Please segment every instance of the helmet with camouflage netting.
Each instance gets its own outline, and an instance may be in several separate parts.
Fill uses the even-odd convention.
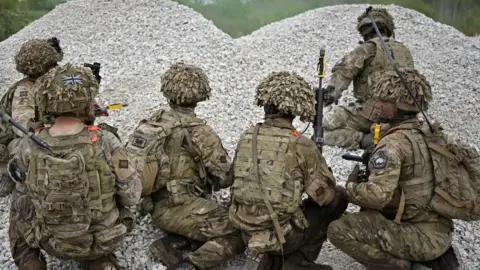
[[[394,34],[395,26],[393,18],[388,12],[385,8],[373,8],[370,13],[379,28],[380,31],[385,33],[389,38]],[[364,37],[375,31],[373,25],[367,14],[365,10],[357,19],[357,29],[362,36]]]
[[[172,65],[161,77],[162,84],[161,85],[161,91],[171,104],[186,106],[190,106],[206,100],[210,97],[211,90],[208,78],[202,69],[196,66],[186,64],[182,62],[179,62]]]
[[[375,100],[380,100],[391,101],[396,103],[398,109],[407,112],[419,112],[422,110],[427,110],[432,99],[432,92],[430,84],[425,77],[416,70],[413,69],[409,70],[402,70],[400,71],[411,91],[411,94],[409,91],[403,84],[399,75],[394,71],[387,71],[382,76],[375,84],[373,89],[372,98]],[[416,105],[415,100],[421,108],[421,109]]]
[[[69,63],[52,69],[47,73],[38,79],[35,84],[36,100],[39,111],[43,113],[47,113],[60,114],[79,110],[90,107],[96,96],[99,92],[99,85],[95,77],[92,73],[91,69],[83,67],[77,67]]]
[[[20,48],[15,57],[16,68],[20,73],[33,78],[37,78],[44,74],[49,70],[57,65],[58,62],[62,61],[63,57],[63,52],[60,47],[58,39],[54,38],[48,39],[33,39],[26,42]]]
[[[255,102],[257,106],[274,105],[280,113],[299,116],[301,121],[313,121],[315,114],[315,94],[305,79],[293,72],[282,71],[280,72],[274,72],[265,77],[256,88]]]

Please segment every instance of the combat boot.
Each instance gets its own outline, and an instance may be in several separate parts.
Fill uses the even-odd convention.
[[[22,265],[17,269],[21,270],[47,270],[47,266],[45,261],[41,260],[38,260],[34,259],[36,260],[31,260]]]
[[[92,260],[82,261],[78,261],[80,269],[85,270],[121,270],[122,268],[117,261],[114,255],[112,253],[111,255],[102,257],[98,259]]]
[[[170,267],[167,267],[167,270],[195,270],[200,269],[196,267],[190,260],[186,259]]]
[[[451,270],[456,270],[460,269],[460,264],[453,248],[454,247],[450,247],[446,252],[439,257],[433,260],[425,262],[419,262],[413,263],[412,261],[412,265],[420,263],[421,264],[433,270],[442,270],[446,269]],[[415,270],[417,270],[414,268],[410,268]]]
[[[307,261],[304,256],[300,251],[299,251],[292,253],[285,262],[284,269],[285,270],[330,270],[334,269],[331,266],[322,264],[316,264],[315,262],[311,261]]]
[[[152,254],[155,258],[163,263],[167,268],[177,264],[181,262],[183,258],[182,253],[185,249],[190,248],[194,249],[198,248],[197,245],[192,245],[190,241],[186,238],[178,235],[172,234],[168,234],[166,237],[160,238],[156,240],[150,245],[149,249]]]

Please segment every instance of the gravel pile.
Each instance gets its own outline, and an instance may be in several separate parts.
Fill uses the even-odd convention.
[[[160,75],[174,62],[181,60],[204,67],[210,79],[213,92],[212,98],[198,107],[198,114],[206,119],[218,133],[231,155],[239,135],[250,123],[261,120],[262,110],[253,106],[254,89],[262,77],[273,71],[285,69],[296,71],[313,84],[317,83],[314,74],[320,44],[326,47],[328,60],[328,73],[336,61],[346,52],[354,48],[360,38],[355,30],[356,17],[367,7],[362,5],[342,5],[314,10],[268,25],[245,37],[233,40],[199,14],[188,8],[166,0],[130,0],[118,1],[96,0],[74,0],[62,5],[0,44],[0,89],[4,89],[22,76],[14,70],[13,56],[21,43],[33,37],[58,37],[65,51],[65,60],[78,64],[96,61],[102,63],[102,87],[100,100],[110,103],[122,102],[130,104],[127,108],[112,113],[110,118],[100,120],[120,127],[120,135],[126,139],[138,122],[154,110],[167,106],[159,90]],[[480,39],[467,37],[451,27],[440,24],[416,12],[394,6],[388,6],[397,23],[397,39],[405,42],[412,50],[418,67],[430,80],[434,87],[435,101],[429,114],[442,122],[446,129],[478,145],[480,136],[478,97],[480,79],[476,76],[480,70]],[[159,264],[152,263],[148,250],[148,244],[163,233],[152,228],[149,217],[139,217],[138,225],[122,247],[117,252],[117,256],[128,269],[165,269]],[[480,224],[458,222],[455,245],[467,269],[480,269],[480,241],[474,232]],[[345,150],[325,146],[325,155],[341,186],[354,165],[339,158]],[[363,269],[359,265],[327,243],[318,259],[330,263],[337,269]],[[0,263],[2,269],[14,269],[8,246],[8,206],[1,210],[0,229],[1,242]],[[49,269],[77,269],[74,263],[49,259]],[[242,261],[241,257],[220,268],[233,269]],[[294,122],[300,131],[306,127],[304,123]],[[3,205],[8,205],[10,198],[0,200]],[[311,135],[311,127],[305,134]],[[224,191],[220,197],[227,195]]]

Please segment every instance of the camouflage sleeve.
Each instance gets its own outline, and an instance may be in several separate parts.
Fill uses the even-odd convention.
[[[309,139],[303,136],[298,139],[296,147],[297,149],[297,158],[303,170],[303,173],[305,177],[305,191],[311,199],[318,203],[320,206],[329,204],[335,198],[335,191],[336,181],[333,175],[330,171],[324,158],[320,153],[313,142]]]
[[[221,140],[211,127],[204,125],[190,129],[190,133],[193,145],[196,147],[196,151],[200,154],[207,172],[210,176],[219,180],[220,188],[225,188],[231,186],[233,182],[231,175],[231,160],[227,152],[223,146]]]
[[[394,133],[387,136],[381,140],[371,155],[368,166],[370,171],[370,175],[367,182],[357,183],[349,182],[346,187],[350,202],[365,207],[372,209],[382,209],[391,201],[397,187],[400,176],[402,164],[406,153],[411,149],[411,144],[402,134]]]
[[[9,150],[11,159],[13,159],[15,163],[14,164],[24,172],[26,173],[27,172],[29,155],[31,151],[30,141],[28,137],[26,136],[13,140],[11,144],[15,144],[14,146],[10,145],[9,146]]]
[[[118,138],[117,139],[113,133],[107,131],[103,131],[104,140],[104,150],[111,164],[115,174],[117,177],[116,189],[117,195],[117,202],[125,207],[132,206],[138,203],[141,197],[142,187],[139,176],[129,159],[126,150]]]
[[[34,88],[32,84],[28,82],[25,84],[19,85],[15,91],[12,100],[12,119],[16,121],[20,124],[26,128],[29,120],[35,117],[34,109],[35,99]],[[24,135],[21,131],[14,127],[12,127],[13,131],[19,136],[21,137]]]
[[[374,56],[376,51],[375,45],[370,43],[365,43],[358,46],[351,52],[345,55],[340,61],[336,63],[332,69],[332,76],[329,82],[329,85],[334,86],[336,90],[341,93],[346,90],[352,81],[364,68],[366,60],[367,60]]]

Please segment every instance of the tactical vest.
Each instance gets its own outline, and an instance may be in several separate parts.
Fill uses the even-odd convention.
[[[46,143],[59,155],[53,156],[33,146],[30,158],[26,183],[35,208],[36,216],[32,230],[26,233],[25,238],[30,245],[34,247],[46,242],[50,250],[59,256],[73,259],[87,257],[110,250],[120,243],[126,233],[127,228],[122,224],[118,224],[99,232],[91,232],[89,228],[91,224],[95,224],[103,219],[104,215],[116,207],[115,196],[116,176],[111,170],[102,149],[102,132],[96,127],[86,127],[79,134],[64,136],[52,137],[47,128],[42,130],[37,136]]]
[[[14,95],[20,86],[25,87],[30,87],[34,82],[30,79],[26,78],[16,83],[11,87],[7,91],[3,96],[0,102],[0,104],[4,109],[6,114],[12,117],[12,104]],[[12,125],[0,118],[0,144],[7,146],[16,136],[12,128]]]
[[[165,188],[168,190],[168,195],[171,205],[183,204],[192,198],[204,195],[207,179],[205,169],[201,161],[201,158],[194,148],[187,128],[201,125],[205,125],[205,121],[193,116],[175,115],[174,111],[166,112],[162,110],[153,115],[150,119],[141,122],[130,139],[126,147],[130,157],[134,162],[136,167],[139,172],[144,188],[142,196],[146,196],[152,193],[152,197],[156,198],[160,193],[164,194]],[[157,171],[156,175],[152,174]]]
[[[366,65],[361,73],[357,75],[353,82],[354,87],[353,89],[354,97],[360,101],[363,102],[367,101],[371,95],[371,90],[375,83],[382,75],[387,70],[391,70],[393,69],[386,54],[383,50],[381,44],[380,39],[377,37],[366,42],[375,44],[376,48],[375,56],[371,62]],[[392,39],[385,39],[385,43],[391,52],[392,53],[392,57],[399,68],[414,69],[414,62],[410,51],[406,46],[399,42]]]
[[[233,205],[230,210],[231,220],[237,228],[243,228],[248,231],[256,231],[272,227],[272,221],[269,203],[275,213],[281,226],[285,227],[293,217],[298,217],[298,221],[306,221],[301,210],[302,196],[304,189],[304,176],[301,171],[293,170],[300,167],[296,159],[296,144],[291,142],[299,138],[294,135],[293,129],[262,125],[258,132],[257,139],[258,181],[253,168],[252,140],[255,128],[250,128],[239,143],[237,150],[234,169],[235,179],[232,188],[232,197]],[[300,227],[309,226],[305,223],[296,225]],[[268,204],[264,201],[268,199]]]

